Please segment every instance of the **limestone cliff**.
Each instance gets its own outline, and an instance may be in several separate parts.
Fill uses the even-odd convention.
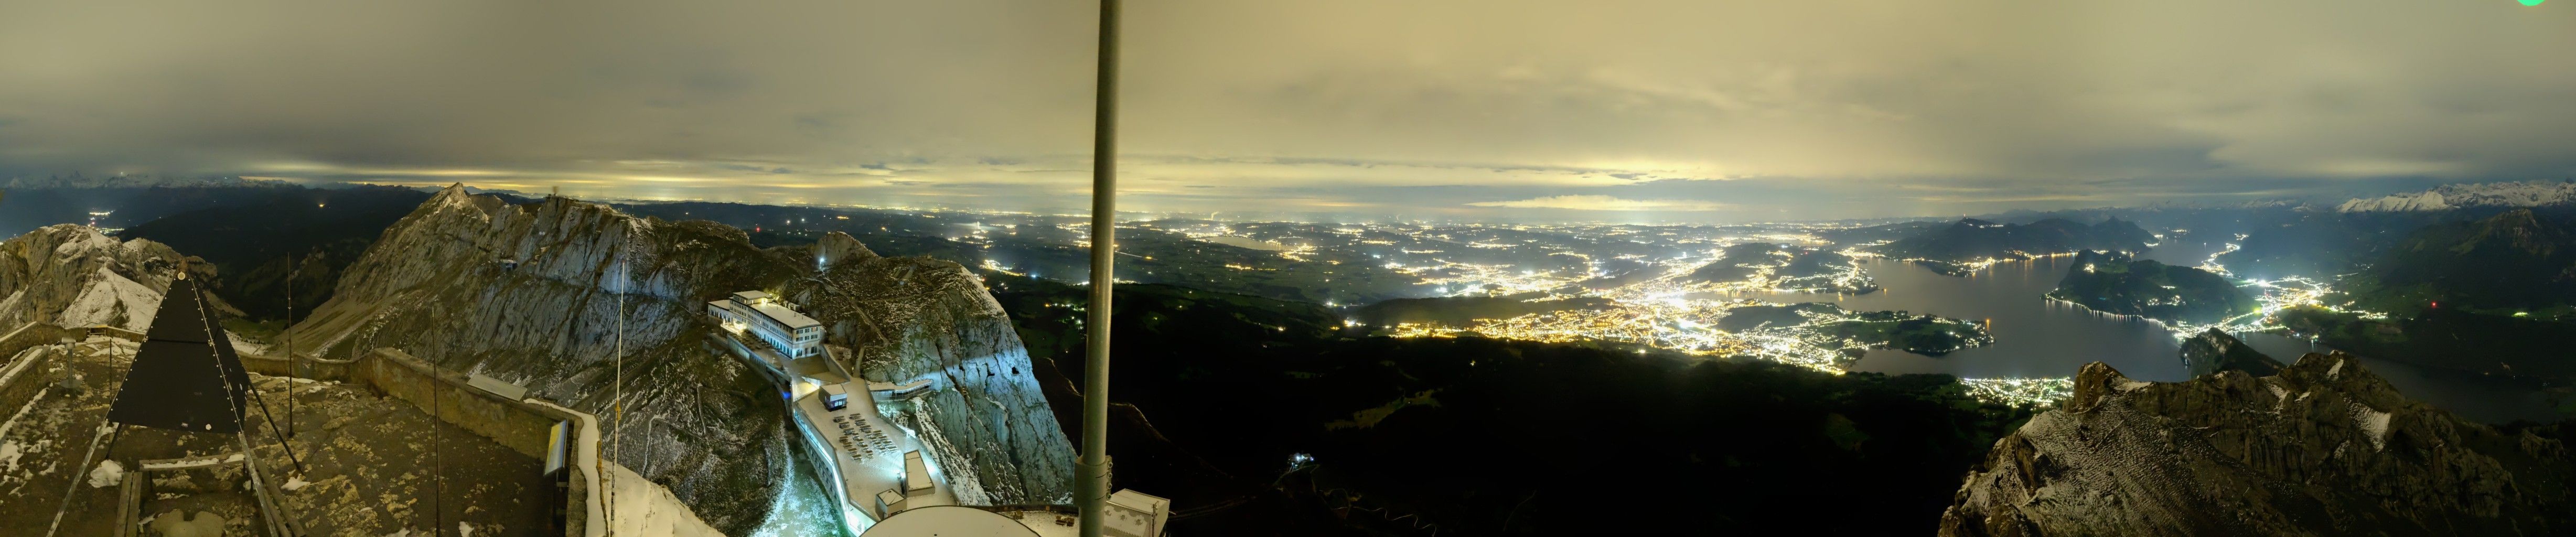
[[[821,250],[834,251],[836,260],[821,276],[793,285],[789,297],[808,305],[808,313],[829,324],[827,341],[852,350],[846,365],[870,381],[904,383],[927,378],[939,388],[919,398],[896,419],[918,432],[946,468],[972,467],[973,474],[951,471],[947,474],[962,504],[1062,503],[1070,500],[1072,449],[1033,375],[1028,356],[1006,312],[984,289],[981,280],[958,264],[924,257],[878,258],[844,234],[832,233],[824,237]]]
[[[2133,382],[2101,362],[2084,366],[2065,408],[2041,414],[1998,442],[1986,460],[1973,470],[1940,521],[1940,536],[2137,535],[2563,535],[2576,530],[2576,506],[2568,502],[2576,465],[2562,441],[2526,433],[2507,434],[2406,398],[2347,355],[2310,353],[2272,377],[2256,377],[2234,369],[2180,383]]]
[[[101,234],[96,228],[68,224],[45,227],[0,243],[0,330],[7,330],[31,321],[66,326],[114,325],[139,330],[148,326],[161,297],[185,257],[168,247],[148,240],[119,241]],[[203,277],[212,277],[212,266],[202,265],[191,267]]]
[[[2238,339],[2217,328],[2210,328],[2183,341],[2180,356],[2192,376],[2198,377],[2224,370],[2237,370],[2258,377],[2275,375],[2285,365],[2251,348]]]
[[[525,386],[535,395],[620,421],[616,460],[669,487],[711,524],[732,534],[748,531],[767,517],[788,468],[785,408],[761,373],[721,350],[703,317],[704,303],[740,290],[765,290],[791,297],[816,297],[804,311],[833,327],[832,339],[846,343],[859,315],[879,320],[872,326],[902,340],[883,343],[886,348],[927,349],[903,355],[931,371],[975,357],[942,353],[971,351],[1021,358],[1017,341],[973,335],[970,321],[921,326],[917,319],[968,319],[984,316],[991,299],[975,286],[938,287],[940,294],[870,295],[867,304],[833,302],[830,281],[929,276],[956,265],[854,254],[855,239],[833,248],[860,263],[818,274],[815,262],[752,247],[743,231],[708,221],[673,222],[628,216],[608,206],[557,198],[519,205],[449,187],[392,226],[344,273],[333,298],[295,328],[300,338],[330,357],[378,347],[397,347],[451,370],[478,372]],[[924,404],[931,421],[960,423],[940,429],[967,446],[1003,445],[961,424],[1006,422],[1015,396],[979,394],[989,384],[958,382],[931,398],[957,398],[958,404]],[[973,466],[991,482],[1014,481],[1015,468],[966,464],[986,447],[965,447],[933,455],[944,470]],[[623,347],[623,390],[611,385]],[[891,308],[919,312],[915,318],[881,314]],[[1043,401],[1033,386],[1025,391],[1045,415]],[[995,494],[994,501],[1020,501],[1020,496]],[[1070,462],[1069,448],[1054,457]]]
[[[737,534],[762,523],[785,475],[790,438],[781,427],[786,409],[759,371],[711,347],[707,328],[697,320],[706,296],[763,287],[796,277],[795,264],[750,247],[739,230],[707,222],[667,222],[629,217],[605,206],[558,198],[518,206],[450,186],[395,223],[345,271],[331,298],[295,327],[299,351],[339,359],[382,347],[395,347],[451,371],[480,373],[527,387],[532,395],[599,415],[619,441],[604,446],[616,461],[668,487],[708,523]],[[611,384],[619,374],[622,348],[623,388]]]

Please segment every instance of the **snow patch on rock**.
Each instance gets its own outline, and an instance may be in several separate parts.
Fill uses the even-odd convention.
[[[140,331],[149,328],[163,294],[114,272],[105,267],[100,267],[79,296],[63,309],[55,324],[70,327],[106,325]]]
[[[2349,409],[2357,426],[2366,434],[2376,450],[2386,450],[2391,413],[2379,411],[2356,402],[2349,404]]]
[[[93,488],[104,488],[116,485],[122,480],[125,471],[121,464],[113,460],[103,460],[88,475],[87,483]]]

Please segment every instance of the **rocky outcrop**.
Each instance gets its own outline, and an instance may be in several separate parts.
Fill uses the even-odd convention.
[[[847,258],[821,273],[815,262],[753,247],[742,230],[707,221],[674,222],[628,216],[608,206],[559,198],[519,205],[450,186],[395,224],[346,270],[332,299],[295,328],[329,357],[393,346],[450,370],[477,372],[527,387],[533,395],[600,415],[616,431],[615,460],[668,487],[711,524],[734,534],[749,531],[767,516],[789,470],[783,406],[763,374],[721,350],[703,313],[705,302],[741,290],[765,290],[806,303],[805,313],[829,325],[829,339],[895,365],[874,367],[916,375],[974,364],[1026,370],[1025,356],[1006,323],[994,328],[976,320],[1001,316],[979,286],[942,283],[964,274],[955,264],[868,255],[855,239],[822,249]],[[1043,453],[1039,435],[1001,433],[1056,424],[1019,419],[1023,400],[1037,402],[1036,416],[1049,416],[1033,381],[1026,389],[977,378],[944,383],[919,412],[957,447],[931,453],[952,478],[983,486],[994,501],[1014,502],[1070,489],[1058,481],[1017,479],[1023,468],[1045,469],[1048,456],[1070,463],[1072,453],[1057,435],[1054,454]],[[861,282],[915,282],[870,295]],[[853,337],[855,330],[871,330],[883,339]],[[974,468],[977,479],[961,479],[959,468]]]
[[[0,327],[14,328],[30,321],[64,326],[114,325],[139,330],[148,326],[159,302],[185,257],[165,245],[146,240],[120,241],[100,233],[96,228],[68,224],[45,227],[0,243]],[[208,264],[191,267],[203,277],[211,278],[214,270]]]
[[[818,267],[826,267],[843,262],[873,259],[879,256],[855,238],[840,231],[826,233],[815,245]]]
[[[2310,354],[2268,378],[2230,370],[2180,383],[2134,382],[2101,362],[2085,365],[2064,408],[2042,414],[2001,440],[1970,475],[1939,523],[1942,536],[2135,535],[2563,535],[2576,530],[2576,511],[2568,501],[2576,467],[2563,442],[2525,432],[2509,435],[2406,398],[2346,354]]]
[[[2242,371],[2253,376],[2272,376],[2286,366],[2246,345],[2236,338],[2217,328],[2210,328],[2183,341],[2180,356],[2193,377],[2198,377],[2226,370]]]
[[[711,222],[670,222],[629,217],[608,207],[558,198],[518,206],[452,186],[435,195],[393,225],[345,271],[332,296],[295,327],[299,351],[340,359],[385,347],[397,348],[447,371],[479,373],[528,388],[532,396],[598,415],[615,440],[603,446],[618,462],[668,487],[709,523],[731,533],[759,526],[790,471],[784,406],[763,374],[713,347],[709,330],[699,321],[704,301],[731,291],[771,288],[799,276],[799,264],[751,247],[741,231]]]
[[[1072,449],[1034,377],[1026,351],[1002,306],[985,292],[980,279],[956,263],[923,257],[879,258],[842,234],[832,233],[816,249],[832,253],[835,242],[846,242],[848,247],[822,275],[794,285],[788,296],[807,305],[807,312],[828,324],[827,342],[850,350],[846,365],[870,381],[904,383],[928,378],[940,388],[914,399],[910,410],[894,417],[921,437],[945,468],[972,468],[973,472],[949,472],[948,477],[962,504],[1062,503],[1070,500]]]

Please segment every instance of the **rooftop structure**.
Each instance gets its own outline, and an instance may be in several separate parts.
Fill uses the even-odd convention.
[[[1169,515],[1169,500],[1135,491],[1131,489],[1119,491],[1109,496],[1102,523],[1104,534],[1119,537],[1158,537]]]

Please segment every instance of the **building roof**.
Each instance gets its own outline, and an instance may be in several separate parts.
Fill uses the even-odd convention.
[[[766,292],[754,290],[756,291],[745,291],[733,293],[732,298],[747,303],[760,301],[771,297]]]
[[[754,310],[791,330],[808,327],[820,326],[820,322],[805,315],[773,302],[754,306]]]

